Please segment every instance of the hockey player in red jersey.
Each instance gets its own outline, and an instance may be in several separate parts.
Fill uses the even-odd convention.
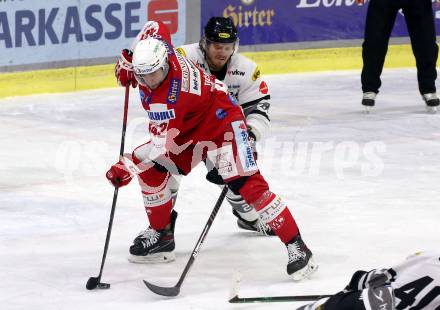
[[[440,310],[440,253],[420,252],[410,256],[404,261],[394,267],[386,269],[374,269],[368,272],[359,270],[355,272],[345,289],[329,298],[323,298],[311,304],[300,307],[298,310],[395,310],[415,309]]]
[[[149,131],[151,140],[135,149],[130,156],[126,156],[110,168],[105,177],[116,187],[127,185],[135,174],[139,181],[150,226],[136,238],[130,249],[130,261],[143,263],[174,260],[174,228],[177,212],[173,210],[172,195],[175,179],[190,172],[194,166],[205,160],[208,167],[217,169],[218,173],[231,190],[240,195],[258,211],[263,222],[268,224],[288,249],[287,272],[296,280],[300,280],[311,275],[317,267],[313,260],[313,255],[303,241],[295,220],[281,197],[270,191],[269,187],[258,168],[250,145],[246,122],[241,109],[228,94],[227,87],[213,76],[206,73],[173,49],[168,29],[160,22],[149,21],[144,27],[133,49],[133,54],[124,49],[116,68],[116,74],[121,84],[126,83],[138,83],[141,102],[149,117]]]

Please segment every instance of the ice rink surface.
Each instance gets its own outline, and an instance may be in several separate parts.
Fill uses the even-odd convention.
[[[137,265],[127,262],[128,248],[136,234],[148,225],[137,181],[120,190],[110,246],[102,280],[112,284],[111,290],[86,291],[85,286],[88,277],[98,275],[113,193],[113,189],[104,177],[106,170],[118,159],[124,90],[119,88],[82,92],[0,99],[0,279],[0,308],[6,310],[107,309],[294,309],[302,303],[228,304],[234,272],[242,273],[239,295],[243,297],[334,293],[343,288],[355,270],[391,266],[418,250],[438,250],[440,234],[440,114],[428,114],[417,90],[416,73],[413,69],[385,70],[383,77],[383,86],[373,113],[365,114],[360,103],[361,96],[359,71],[267,76],[272,98],[272,136],[260,146],[259,164],[273,191],[284,197],[320,267],[312,279],[295,284],[286,274],[287,252],[277,237],[261,237],[238,229],[228,204],[224,203],[177,298],[155,296],[142,283],[143,278],[160,285],[171,286],[176,283],[185,265],[220,192],[219,188],[204,180],[205,168],[200,166],[183,179],[176,208],[179,213],[176,230],[176,262],[158,265]],[[147,139],[145,114],[140,105],[137,90],[131,90],[126,146],[127,153]]]

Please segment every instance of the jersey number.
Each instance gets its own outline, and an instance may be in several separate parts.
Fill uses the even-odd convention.
[[[168,124],[166,122],[158,124],[152,123],[149,124],[149,129],[150,133],[156,136],[162,135],[167,129]]]
[[[419,279],[409,283],[399,288],[394,290],[395,296],[402,301],[396,306],[396,309],[405,309],[410,306],[414,303],[418,294],[430,284],[434,280],[430,277],[426,276]],[[424,296],[416,306],[409,308],[409,310],[414,310],[423,309],[430,303],[438,296],[440,296],[440,287],[436,286]]]

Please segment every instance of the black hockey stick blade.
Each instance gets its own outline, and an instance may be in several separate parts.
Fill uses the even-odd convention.
[[[167,287],[163,287],[155,285],[147,281],[143,280],[144,284],[153,292],[159,295],[170,297],[174,297],[178,295],[180,292],[180,286]]]
[[[106,283],[101,283],[99,277],[90,277],[87,282],[86,284],[86,288],[89,290],[92,290],[97,288],[102,289],[108,289],[110,288],[110,284]]]
[[[240,297],[236,295],[230,299],[228,303],[246,303],[269,302],[293,302],[314,301],[323,298],[331,297],[333,295],[309,295],[277,296],[273,296],[251,297]]]

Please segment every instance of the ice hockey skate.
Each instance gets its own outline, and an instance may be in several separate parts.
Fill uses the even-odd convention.
[[[426,108],[429,113],[436,113],[439,105],[440,103],[440,99],[438,98],[436,93],[427,93],[422,95],[422,97],[426,104]]]
[[[130,254],[128,260],[133,263],[162,263],[174,261],[175,257],[174,251],[175,247],[174,234],[175,223],[177,216],[177,212],[173,210],[171,214],[171,221],[164,230],[157,231],[150,226],[139,234],[134,240],[132,245],[129,250]]]
[[[363,95],[362,102],[361,102],[364,107],[366,112],[369,113],[371,110],[375,105],[375,99],[377,94],[374,92],[364,92]]]
[[[299,234],[293,240],[286,244],[289,260],[287,266],[287,273],[292,277],[294,281],[299,281],[309,277],[317,270],[318,266],[314,261],[312,253],[305,244]]]
[[[265,236],[275,236],[275,234],[269,225],[268,225],[259,219],[259,218],[253,221],[249,221],[242,218],[238,212],[234,209],[233,208],[233,213],[237,218],[237,223],[238,227],[244,230],[252,231],[255,232],[260,235]]]

